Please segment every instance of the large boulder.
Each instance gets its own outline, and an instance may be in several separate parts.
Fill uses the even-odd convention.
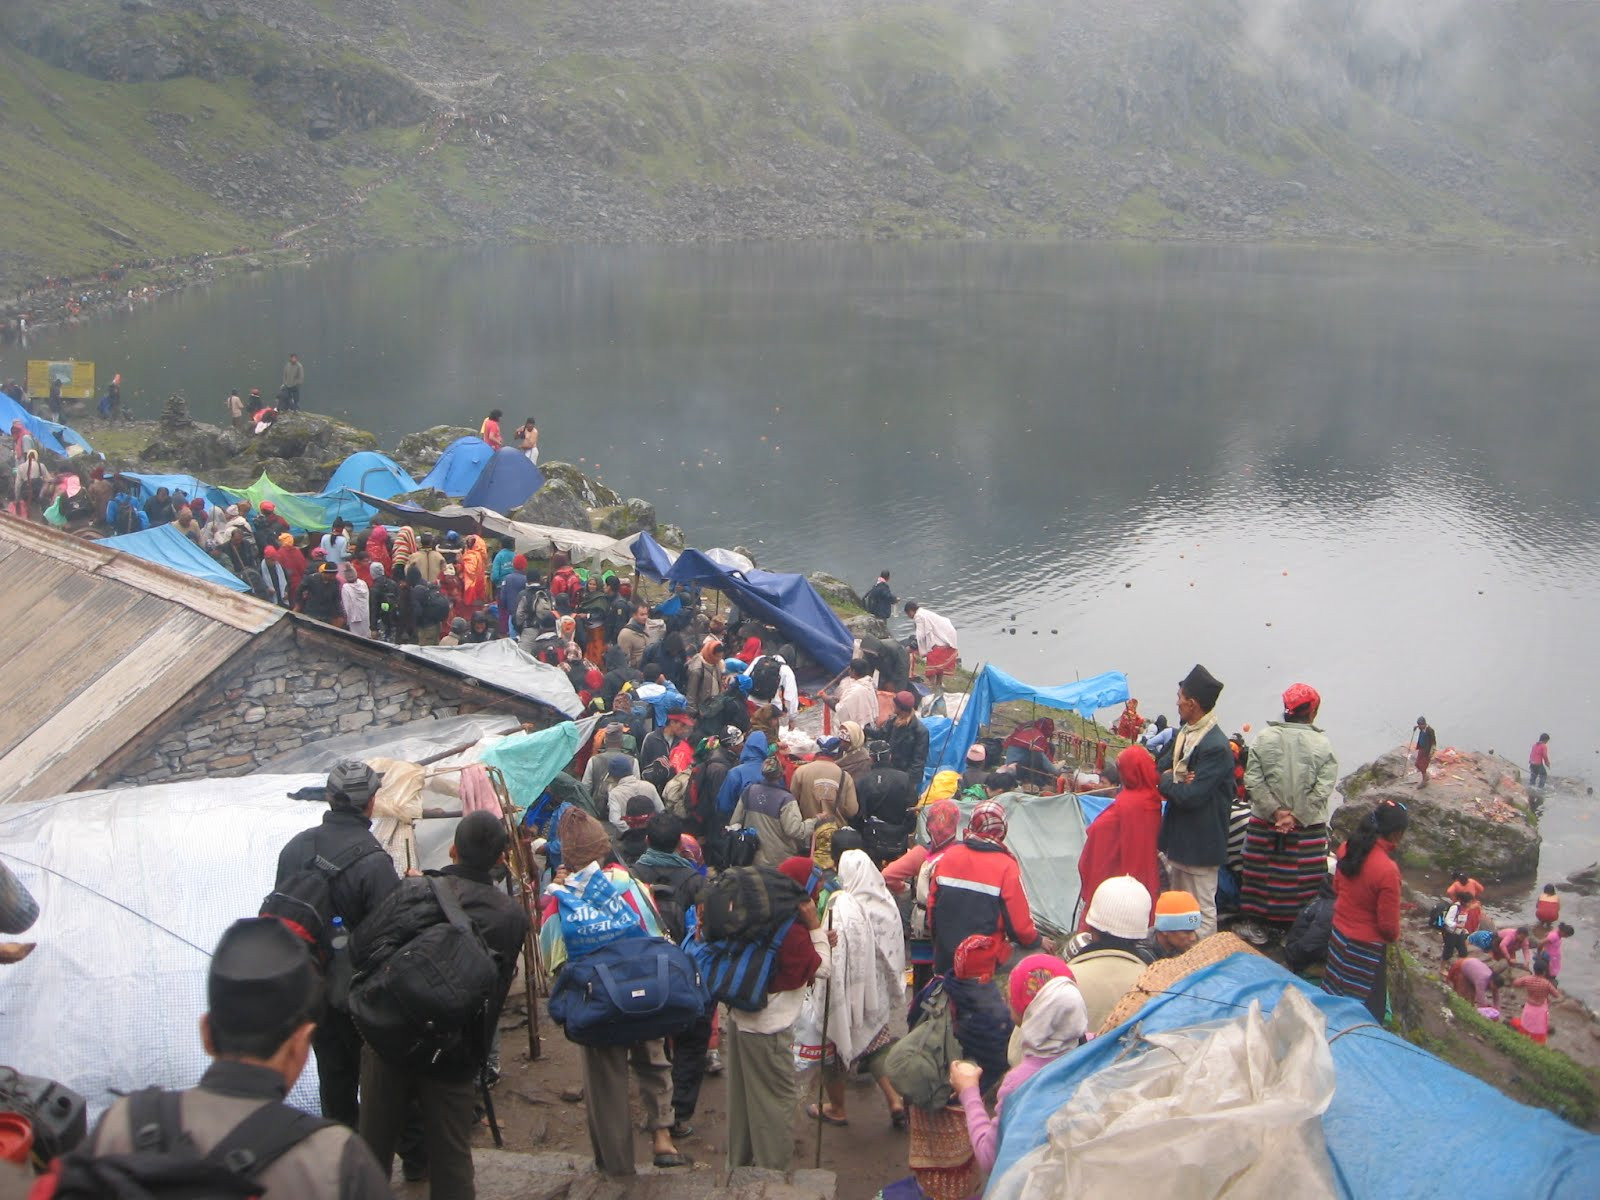
[[[579,499],[585,508],[601,508],[619,505],[624,501],[619,494],[602,483],[589,477],[573,464],[557,461],[539,463],[539,468],[544,477],[546,487],[558,485],[568,490]]]
[[[638,498],[631,498],[620,504],[596,509],[589,515],[596,531],[618,539],[640,532],[653,532],[656,528],[656,516],[653,504]]]
[[[1404,804],[1410,813],[1410,826],[1401,844],[1401,860],[1407,868],[1438,872],[1466,869],[1479,878],[1496,881],[1516,881],[1534,877],[1538,867],[1541,839],[1516,766],[1503,758],[1469,751],[1443,750],[1436,754],[1427,788],[1419,789],[1407,747],[1398,747],[1354,771],[1339,783],[1344,801],[1330,819],[1336,841],[1344,839],[1377,804],[1388,799]]]
[[[390,456],[396,462],[416,479],[420,479],[430,471],[448,446],[462,437],[477,435],[477,431],[469,428],[447,425],[440,425],[405,435]]]
[[[376,435],[333,418],[312,412],[282,412],[265,432],[248,440],[248,454],[257,475],[265,468],[276,483],[288,491],[318,492],[326,485],[330,476],[346,458],[357,452],[379,449]]]
[[[217,472],[238,460],[245,447],[245,436],[235,431],[196,421],[173,421],[164,419],[157,428],[152,438],[138,453],[139,462],[148,470],[166,467],[178,472],[196,475],[213,482],[224,482],[220,477],[213,479]]]
[[[872,636],[881,640],[888,640],[892,635],[887,623],[869,613],[862,612],[842,618],[843,623],[854,637]]]
[[[547,477],[544,485],[522,505],[507,515],[514,520],[558,528],[587,530],[591,528],[589,510],[580,497],[565,480]]]
[[[813,572],[807,576],[807,581],[832,607],[858,610],[863,608],[862,599],[851,585],[829,574],[822,572]]]

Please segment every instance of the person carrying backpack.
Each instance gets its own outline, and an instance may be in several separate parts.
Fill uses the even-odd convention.
[[[186,1195],[254,1195],[266,1200],[377,1200],[390,1195],[389,1180],[360,1138],[337,1122],[313,1118],[283,1102],[307,1064],[322,988],[309,949],[276,919],[247,917],[226,929],[212,956],[207,979],[208,1010],[201,1023],[201,1040],[212,1061],[196,1087],[179,1093],[147,1088],[115,1102],[82,1148],[55,1162],[32,1194],[64,1198],[170,1194],[182,1184]],[[233,1151],[244,1151],[255,1160],[244,1169],[228,1164]]]
[[[475,1187],[471,1145],[478,1095],[493,1035],[530,925],[523,905],[496,886],[489,872],[504,859],[508,839],[503,822],[494,814],[478,809],[458,822],[450,854],[452,866],[404,881],[358,931],[352,954],[359,975],[352,991],[352,1010],[366,1043],[361,1057],[361,1132],[387,1178],[414,1099],[421,1111],[432,1195],[473,1200]]]
[[[740,794],[730,824],[754,830],[759,841],[755,853],[755,865],[776,867],[793,854],[805,852],[818,822],[816,818],[803,819],[797,799],[783,784],[782,761],[774,754],[762,761],[762,779],[746,786]]]
[[[370,831],[372,810],[382,777],[358,760],[339,761],[327,777],[326,797],[329,808],[319,825],[295,835],[279,854],[273,893],[264,902],[261,915],[278,917],[311,946],[317,966],[329,977],[325,1008],[312,1043],[316,1054],[322,1115],[355,1128],[358,1118],[357,1092],[360,1069],[361,1041],[348,1011],[349,955],[335,948],[334,922],[338,920],[347,939],[400,884],[392,860]]]

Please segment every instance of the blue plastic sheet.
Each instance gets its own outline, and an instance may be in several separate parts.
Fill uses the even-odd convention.
[[[153,498],[159,488],[166,487],[171,495],[182,489],[187,498],[203,497],[208,505],[219,502],[225,505],[235,502],[222,489],[214,487],[191,475],[181,474],[156,474],[119,472],[118,477],[136,484],[137,498],[141,504]]]
[[[1099,709],[1125,703],[1130,695],[1126,676],[1120,672],[1107,672],[1079,682],[1051,687],[1037,687],[1022,682],[989,665],[975,679],[952,736],[930,768],[963,770],[966,753],[987,723],[996,704],[1016,700],[1032,700],[1043,706],[1089,716]]]
[[[465,436],[451,443],[444,451],[432,469],[418,484],[418,488],[433,488],[453,498],[464,497],[472,488],[493,452],[487,443],[475,436]]]
[[[374,451],[362,451],[351,455],[335,470],[321,493],[322,497],[337,497],[343,491],[358,491],[386,499],[399,494],[417,490],[419,485],[401,466],[385,455]]]
[[[96,545],[130,554],[150,562],[235,591],[245,592],[249,590],[245,583],[224,568],[171,525],[161,525],[154,528],[102,539]]]
[[[1594,1197],[1600,1173],[1600,1138],[1572,1126],[1550,1113],[1524,1106],[1423,1050],[1373,1025],[1363,1004],[1328,995],[1262,956],[1240,953],[1194,973],[1146,1003],[1132,1020],[1048,1065],[1010,1095],[1003,1110],[999,1154],[991,1178],[996,1181],[1024,1155],[1045,1141],[1047,1120],[1071,1097],[1080,1083],[1128,1051],[1122,1039],[1136,1023],[1153,1033],[1239,1016],[1253,999],[1270,1013],[1288,986],[1302,991],[1323,1012],[1338,1079],[1332,1103],[1322,1122],[1340,1193],[1350,1198],[1405,1197],[1409,1200],[1454,1200],[1483,1191],[1487,1180],[1502,1179],[1516,1195],[1566,1199]]]
[[[480,751],[479,762],[498,768],[504,776],[513,802],[523,809],[536,802],[555,777],[570,761],[577,751],[582,733],[580,725],[567,721],[539,731],[510,735]]]
[[[80,433],[68,426],[56,423],[30,413],[19,403],[6,395],[0,393],[0,428],[8,436],[14,421],[20,420],[41,447],[63,456],[67,455],[69,445],[75,445],[86,453],[93,453],[92,446]]]
[[[674,565],[674,558],[647,532],[640,532],[634,540],[632,550],[637,570],[639,574],[656,582],[663,582]]]
[[[521,450],[502,448],[492,454],[461,501],[465,507],[484,507],[505,515],[520,507],[542,487],[543,475]]]
[[[699,550],[684,550],[665,576],[672,583],[699,583],[727,593],[743,614],[774,626],[829,672],[841,672],[850,662],[854,640],[849,630],[802,575],[773,573],[757,569],[746,572],[724,570]]]

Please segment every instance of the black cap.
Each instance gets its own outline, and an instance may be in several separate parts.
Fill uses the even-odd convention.
[[[505,850],[507,842],[503,821],[487,810],[477,810],[462,818],[456,829],[454,843],[460,865],[481,870],[492,866]]]
[[[1215,678],[1203,665],[1196,664],[1179,685],[1185,695],[1200,705],[1205,712],[1213,710],[1224,687],[1223,683]]]
[[[837,865],[842,854],[849,850],[864,850],[864,841],[859,831],[849,827],[843,827],[836,830],[832,836],[830,844],[834,860]]]
[[[306,944],[276,918],[258,917],[237,920],[224,932],[212,956],[207,983],[208,1009],[212,1025],[231,1035],[248,1035],[281,1031],[296,1017],[309,1014],[317,994],[318,978]]]

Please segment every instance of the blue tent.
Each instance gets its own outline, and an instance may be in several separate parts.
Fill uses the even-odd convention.
[[[324,497],[335,497],[345,490],[358,491],[386,499],[399,494],[417,490],[419,486],[400,465],[383,454],[373,451],[363,451],[350,455],[333,473],[321,494]]]
[[[467,507],[482,507],[507,515],[523,504],[539,490],[543,483],[542,473],[521,451],[504,447],[492,453],[461,503]]]
[[[685,550],[666,574],[667,582],[688,584],[699,583],[727,593],[744,615],[772,624],[831,673],[843,670],[850,661],[854,640],[849,630],[802,575],[773,573],[757,569],[746,572],[730,571],[718,566],[701,551]]]
[[[1301,990],[1323,1014],[1337,1075],[1336,1091],[1322,1122],[1338,1188],[1344,1196],[1452,1200],[1482,1190],[1485,1179],[1515,1180],[1517,1195],[1562,1198],[1593,1197],[1600,1174],[1600,1140],[1548,1112],[1526,1107],[1414,1045],[1375,1026],[1362,1003],[1328,995],[1262,956],[1240,953],[1187,976],[1147,1002],[1132,1020],[1049,1064],[1011,1094],[1003,1109],[999,1153],[991,1179],[991,1191],[1018,1160],[1046,1140],[1046,1123],[1084,1081],[1130,1052],[1124,1038],[1136,1022],[1144,1032],[1166,1031],[1237,1016],[1255,999],[1270,1013],[1288,986]]]
[[[137,488],[136,498],[142,503],[153,498],[159,488],[166,487],[171,494],[181,489],[188,498],[203,497],[208,505],[216,503],[231,504],[235,499],[218,488],[214,487],[191,475],[181,474],[158,474],[119,472],[118,476],[135,484]]]
[[[656,582],[664,582],[675,561],[668,552],[647,532],[641,532],[635,537],[632,547],[635,563],[639,574]]]
[[[67,455],[67,445],[77,445],[84,453],[93,453],[92,447],[88,441],[74,429],[29,413],[20,403],[0,392],[0,428],[8,434],[14,421],[20,420],[41,447],[63,456]]]
[[[995,704],[1016,700],[1031,700],[1050,708],[1073,711],[1090,717],[1096,710],[1127,702],[1130,694],[1126,677],[1122,672],[1108,672],[1076,683],[1043,688],[1025,684],[992,666],[986,667],[975,680],[952,735],[940,750],[936,761],[930,761],[928,779],[936,769],[951,768],[962,771],[966,752],[977,739],[980,729],[988,722]]]
[[[102,539],[96,545],[130,554],[150,562],[235,591],[245,592],[249,590],[246,584],[223,567],[171,525],[164,524],[154,528]]]
[[[432,469],[418,484],[418,488],[432,488],[452,497],[463,497],[473,487],[484,467],[494,453],[487,443],[475,436],[465,436],[450,443]]]

